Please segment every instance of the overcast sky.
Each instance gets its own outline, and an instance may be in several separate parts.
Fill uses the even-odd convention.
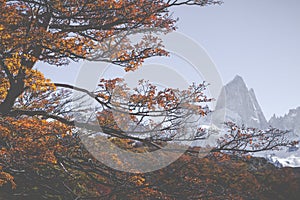
[[[224,83],[226,83],[233,79],[237,74],[243,77],[248,87],[254,89],[258,100],[267,119],[269,119],[274,112],[277,115],[282,115],[288,112],[288,110],[300,106],[300,92],[299,92],[300,80],[300,0],[225,0],[223,5],[200,8],[198,7],[180,7],[173,9],[175,16],[180,18],[178,25],[178,31],[190,37],[199,43],[207,52],[216,65],[219,71]],[[41,68],[45,75],[57,81],[70,82],[76,78],[76,70],[71,66],[67,66],[54,71],[53,68]]]

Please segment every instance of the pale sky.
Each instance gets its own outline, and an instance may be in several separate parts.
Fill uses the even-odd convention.
[[[213,6],[201,8],[197,7],[180,7],[173,9],[174,15],[180,19],[178,23],[178,31],[192,38],[202,46],[207,52],[215,64],[222,78],[224,83],[226,83],[233,79],[237,74],[243,77],[248,87],[254,89],[256,96],[267,119],[269,119],[274,113],[277,115],[284,115],[290,109],[300,106],[300,95],[299,91],[300,79],[300,0],[225,0],[223,5],[219,6]],[[73,66],[68,66],[57,69],[38,67],[44,72],[46,76],[60,82],[71,82],[76,79],[77,72]]]
[[[236,74],[242,76],[248,87],[254,89],[258,100],[267,119],[269,119],[274,113],[277,115],[284,115],[290,109],[300,106],[300,15],[300,0],[224,0],[224,4],[220,6],[213,6],[201,8],[191,7],[179,7],[174,10],[174,15],[180,18],[178,25],[179,31],[191,37],[204,47],[216,65],[220,73],[224,84],[233,79]]]

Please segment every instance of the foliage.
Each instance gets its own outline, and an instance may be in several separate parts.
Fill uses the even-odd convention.
[[[275,196],[282,184],[295,183],[292,188],[298,189],[299,183],[294,181],[293,172],[285,169],[276,174],[269,170],[276,170],[270,166],[261,170],[249,171],[249,161],[218,152],[251,152],[248,145],[258,151],[270,149],[289,144],[289,141],[279,139],[280,134],[274,135],[274,131],[262,132],[252,129],[240,129],[233,124],[230,128],[230,133],[219,141],[219,146],[213,149],[214,155],[202,160],[189,154],[195,154],[195,149],[191,149],[176,162],[167,168],[148,174],[135,173],[131,174],[112,170],[92,157],[82,142],[83,138],[90,138],[91,132],[97,130],[99,123],[103,132],[110,137],[111,144],[110,148],[120,147],[138,153],[156,150],[175,138],[185,133],[185,120],[193,120],[195,115],[202,117],[209,112],[206,103],[212,101],[203,94],[207,84],[192,85],[184,91],[168,88],[160,90],[146,81],[140,81],[139,86],[131,91],[121,79],[100,80],[97,90],[91,91],[62,83],[53,83],[34,67],[39,61],[45,66],[50,65],[62,66],[74,61],[84,60],[103,61],[118,65],[128,71],[137,69],[147,57],[168,55],[158,37],[151,33],[167,33],[176,29],[176,20],[169,14],[172,6],[189,5],[204,6],[221,3],[213,0],[186,0],[182,1],[172,0],[57,0],[0,0],[0,29],[0,193],[0,198],[9,199],[140,199],[153,199],[162,198],[169,199],[196,198],[219,199],[223,193],[234,199],[249,199],[254,192],[254,197],[264,198],[268,195]],[[80,118],[87,110],[83,104],[85,95],[99,103],[96,118],[87,123]],[[146,132],[151,134],[146,138],[136,137],[135,128],[146,128]],[[102,144],[104,135],[92,139],[94,148],[99,148]],[[76,98],[77,105],[72,105],[71,91],[78,91],[83,95]],[[141,40],[136,43],[130,41],[130,36],[137,33],[141,34]],[[205,138],[200,132],[190,136],[189,140],[200,140]],[[122,163],[116,155],[106,159],[115,159],[119,165],[130,165],[130,163]],[[146,145],[138,148],[132,145],[136,140]],[[157,158],[149,157],[148,162],[156,162]],[[102,151],[100,156],[107,157],[106,151]],[[288,197],[289,193],[283,193],[283,197]],[[286,179],[279,179],[282,174]]]
[[[44,77],[43,73],[33,68],[37,62],[42,62],[46,66],[47,64],[59,66],[65,65],[72,61],[87,60],[111,62],[122,67],[127,71],[136,69],[146,58],[154,56],[163,56],[167,55],[159,38],[151,34],[151,31],[165,33],[175,30],[175,21],[169,13],[169,8],[173,6],[186,5],[195,5],[202,6],[221,3],[217,1],[196,1],[188,0],[179,2],[159,0],[150,1],[140,0],[103,1],[79,0],[56,0],[52,1],[38,0],[21,0],[17,1],[0,0],[0,9],[5,12],[0,12],[0,77],[1,155],[1,184],[13,181],[8,172],[13,170],[22,171],[29,167],[38,168],[50,163],[55,164],[57,160],[55,154],[66,150],[60,145],[66,134],[70,135],[75,122],[71,118],[75,111],[83,111],[79,109],[70,108],[69,93],[63,90],[56,91],[57,87],[61,87],[73,90],[86,91],[72,86],[52,82]],[[107,101],[107,95],[100,93],[93,94],[87,93],[99,101],[100,105],[104,105],[108,108],[119,107]],[[158,94],[157,103],[166,107],[166,102],[171,96],[171,90]],[[98,88],[106,87],[105,93],[109,93],[116,80],[101,80]],[[142,34],[141,40],[136,43],[130,41],[129,36],[136,33]],[[149,93],[139,97],[132,96],[133,103],[137,103]],[[117,131],[110,127],[106,132],[112,134]],[[148,102],[147,108],[151,108],[153,103]]]
[[[1,197],[8,199],[31,199],[35,197],[46,199],[154,199],[222,199],[226,196],[232,199],[298,199],[300,186],[299,177],[300,175],[299,170],[290,168],[277,168],[262,158],[250,158],[233,156],[229,156],[225,154],[211,154],[204,158],[200,158],[195,155],[190,155],[188,152],[175,162],[163,169],[154,172],[143,174],[130,174],[113,170],[106,167],[96,161],[91,161],[80,156],[78,151],[77,157],[71,159],[61,158],[62,165],[45,165],[36,172],[32,169],[23,173],[15,173],[15,179],[19,186],[13,190],[9,187],[3,187],[0,189]]]

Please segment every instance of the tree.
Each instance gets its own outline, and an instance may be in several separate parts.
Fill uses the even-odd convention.
[[[102,92],[92,92],[66,84],[52,83],[44,77],[42,73],[34,69],[35,63],[40,62],[60,66],[68,64],[71,60],[75,61],[82,60],[104,61],[113,63],[125,68],[126,71],[135,70],[147,57],[167,55],[158,37],[153,36],[150,32],[157,31],[166,33],[175,29],[175,21],[169,14],[169,8],[181,5],[193,5],[204,6],[214,4],[220,4],[220,1],[196,1],[192,0],[180,1],[165,1],[161,0],[153,1],[138,0],[134,1],[58,1],[28,1],[1,1],[1,9],[6,11],[1,14],[0,30],[2,46],[0,50],[1,60],[1,91],[0,113],[4,116],[41,116],[45,119],[52,118],[68,125],[75,125],[71,119],[56,113],[57,109],[48,110],[50,102],[46,105],[35,106],[35,108],[22,105],[24,101],[23,96],[33,95],[38,96],[61,87],[84,92],[89,96],[96,99],[102,107],[124,113],[124,108],[111,101],[111,95],[112,90],[116,91],[116,83],[119,89],[128,89],[120,85],[120,80],[101,80],[99,86]],[[149,85],[148,91],[135,91],[131,98],[131,108],[147,109],[149,111],[130,113],[131,117],[144,116],[158,104],[161,110],[168,110],[167,115],[174,114],[176,106],[180,105],[186,110],[191,108],[192,104],[197,105],[192,101],[199,102],[210,101],[201,93],[205,85],[193,86],[184,95],[183,103],[178,97],[180,92],[169,89],[155,94],[156,87]],[[142,33],[143,37],[139,43],[133,45],[127,37],[135,33]],[[195,108],[204,115],[205,111],[198,104]],[[168,120],[178,124],[175,118]],[[155,95],[157,95],[153,101],[148,100]],[[172,99],[172,103],[165,103]],[[178,119],[183,116],[175,117]]]
[[[34,1],[15,1],[3,0],[0,2],[1,10],[7,11],[1,13],[1,50],[1,74],[3,91],[1,93],[3,97],[0,107],[0,113],[7,114],[11,111],[17,98],[27,90],[38,90],[45,84],[45,80],[41,73],[33,69],[34,65],[39,61],[59,66],[67,64],[72,60],[76,61],[83,59],[101,60],[114,63],[124,67],[127,70],[135,70],[146,57],[168,54],[161,47],[157,38],[145,34],[142,41],[135,46],[128,41],[127,36],[136,32],[146,31],[150,29],[159,29],[164,32],[168,32],[175,29],[175,20],[169,16],[169,8],[173,6],[182,5],[198,5],[202,6],[220,3],[217,1],[194,1],[190,0],[178,2],[179,1],[146,1],[142,0],[130,1],[88,1],[59,1]],[[115,37],[121,35],[123,37]]]
[[[108,94],[120,80],[100,80],[100,86],[106,91],[92,93],[83,89],[67,85],[52,82],[44,77],[42,73],[34,68],[37,62],[59,66],[66,65],[71,61],[88,60],[99,60],[113,63],[123,67],[127,71],[136,69],[147,57],[167,55],[158,38],[151,35],[149,30],[166,33],[175,29],[175,21],[169,14],[169,8],[182,5],[196,5],[203,6],[221,3],[217,1],[195,1],[191,0],[181,1],[165,1],[161,0],[149,1],[142,0],[130,1],[124,0],[120,1],[60,0],[55,1],[39,0],[22,0],[18,1],[0,0],[0,9],[4,11],[0,15],[0,64],[1,68],[0,81],[1,88],[0,92],[1,136],[1,184],[7,181],[12,181],[12,177],[4,171],[15,172],[20,172],[36,163],[57,163],[58,154],[64,151],[62,143],[65,137],[72,135],[71,130],[74,124],[67,106],[69,102],[67,92],[56,89],[61,87],[69,89],[83,91],[94,98],[107,109],[122,111],[122,106],[116,106],[110,103]],[[156,89],[152,85],[149,91],[137,91],[132,96],[132,106],[144,107],[149,109],[158,104],[164,109],[168,109],[170,113],[175,112],[175,106],[180,104],[176,98],[175,91],[168,89],[159,93],[153,102],[145,103]],[[206,101],[205,97],[199,91],[203,89],[203,85],[191,88],[194,93],[184,94],[197,98],[196,102]],[[144,33],[142,40],[137,44],[133,44],[128,40],[128,36],[138,32]],[[120,132],[115,128],[104,125],[103,129],[113,135]],[[31,152],[22,158],[22,152]],[[131,115],[145,115],[145,112]],[[192,103],[191,99],[185,103]],[[172,99],[173,103],[166,102]],[[63,100],[58,96],[64,96]]]
[[[0,186],[9,182],[14,189],[16,183],[26,181],[26,185],[20,195],[37,195],[49,198],[86,198],[92,196],[96,198],[100,196],[112,198],[126,190],[130,191],[140,187],[148,189],[157,194],[146,184],[144,175],[114,172],[93,158],[85,149],[78,136],[83,129],[92,130],[100,124],[103,132],[111,136],[112,143],[125,148],[131,148],[130,144],[133,140],[145,143],[149,147],[143,149],[132,149],[132,151],[146,151],[150,147],[156,149],[184,131],[184,121],[196,114],[202,116],[209,112],[204,103],[212,101],[203,94],[207,83],[192,85],[187,90],[181,91],[169,88],[160,91],[146,81],[141,81],[139,87],[132,92],[120,79],[100,80],[98,90],[92,91],[61,83],[53,83],[33,67],[38,63],[62,66],[72,61],[88,60],[109,62],[118,65],[128,71],[137,69],[147,57],[168,55],[158,37],[153,36],[150,32],[157,31],[167,33],[174,30],[176,20],[171,17],[169,9],[174,6],[187,5],[207,6],[221,3],[216,0],[186,0],[182,1],[174,0],[64,0],[0,0],[0,16],[0,150]],[[98,101],[100,108],[96,119],[88,124],[74,120],[74,114],[86,111],[81,107],[70,107],[70,91],[75,90]],[[141,138],[124,134],[118,125],[123,124],[128,125],[128,119],[121,114],[127,114],[135,126],[149,126],[152,134],[150,138]],[[234,142],[229,142],[224,145],[224,141],[214,151],[231,150],[238,150],[236,146],[230,146]],[[143,33],[143,38],[136,44],[132,44],[127,37],[136,33]],[[164,120],[158,123],[151,121],[151,117],[164,117]],[[237,138],[244,143],[249,141],[249,136]],[[199,133],[190,139],[206,139]],[[117,112],[119,117],[112,119],[111,112]],[[155,158],[149,158],[149,162],[155,162]],[[278,147],[272,143],[270,148]],[[117,156],[111,159],[118,160]]]

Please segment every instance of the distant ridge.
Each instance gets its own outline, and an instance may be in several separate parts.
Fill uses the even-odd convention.
[[[276,117],[275,114],[273,115],[269,121],[269,124],[273,127],[285,130],[293,130],[296,135],[300,136],[300,107],[295,108],[297,109],[290,109],[288,113],[288,114],[285,115],[281,117]]]

